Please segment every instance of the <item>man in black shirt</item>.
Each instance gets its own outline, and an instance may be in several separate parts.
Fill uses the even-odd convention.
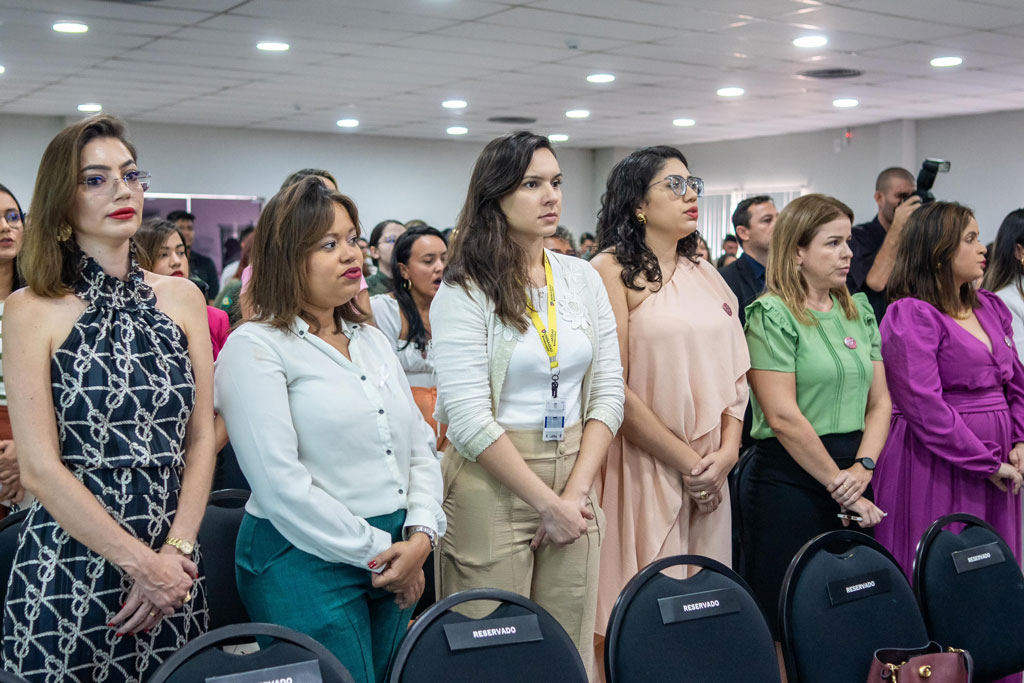
[[[772,198],[766,195],[760,195],[743,199],[732,214],[732,221],[736,234],[742,244],[743,252],[736,261],[723,268],[720,273],[739,300],[739,309],[738,314],[741,324],[745,324],[745,308],[764,290],[766,279],[766,269],[770,240],[779,213],[774,204]]]
[[[176,210],[169,213],[167,219],[175,224],[182,234],[184,240],[189,262],[190,279],[200,281],[205,287],[204,293],[208,301],[215,299],[219,291],[219,278],[216,266],[211,258],[192,249],[194,237],[194,226],[195,216],[187,211]]]
[[[850,245],[853,253],[848,279],[848,287],[852,293],[865,292],[875,314],[876,320],[880,324],[888,304],[886,289],[886,284],[895,264],[896,251],[903,228],[908,218],[921,205],[920,197],[911,197],[916,188],[914,176],[903,167],[890,167],[881,172],[876,181],[874,196],[879,211],[873,221],[853,226]]]

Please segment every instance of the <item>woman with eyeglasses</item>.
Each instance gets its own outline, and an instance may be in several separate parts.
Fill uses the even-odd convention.
[[[189,281],[144,272],[135,261],[131,239],[139,227],[148,175],[137,168],[136,153],[118,119],[100,114],[65,127],[47,146],[41,161],[20,263],[28,287],[11,295],[6,302],[5,367],[11,418],[25,488],[37,497],[23,523],[5,602],[3,653],[4,667],[32,682],[81,680],[142,681],[168,656],[207,629],[208,615],[195,542],[206,505],[214,462],[212,349],[203,295]]]
[[[590,261],[603,278],[617,322],[618,340],[626,384],[625,418],[620,432],[611,445],[599,489],[608,524],[601,560],[597,632],[602,637],[612,606],[627,581],[654,559],[681,554],[699,554],[731,564],[731,520],[727,475],[737,461],[748,391],[745,376],[749,363],[735,296],[711,264],[697,256],[698,199],[703,192],[703,181],[691,175],[682,152],[666,145],[639,149],[620,161],[610,172],[598,219],[599,253]]]
[[[598,567],[603,521],[592,487],[622,415],[622,380],[613,314],[600,279],[587,262],[545,250],[542,241],[556,231],[562,206],[562,174],[548,138],[521,131],[491,140],[477,159],[455,233],[444,281],[432,304],[431,315],[439,389],[438,418],[449,423],[448,436],[452,443],[442,461],[449,532],[437,548],[441,595],[449,595],[470,588],[494,587],[520,593],[540,604],[564,627],[578,649],[589,672],[593,667],[593,641]],[[481,617],[493,607],[478,603],[466,611]]]
[[[431,337],[430,306],[441,284],[448,252],[447,243],[440,231],[428,226],[409,229],[398,239],[394,246],[391,271],[394,276],[394,292],[370,298],[376,325],[390,341],[407,377],[414,397],[428,425],[433,429],[438,448],[443,449],[445,425],[438,425],[433,416],[437,394],[437,383],[434,368],[433,351],[429,344]]]
[[[392,254],[397,240],[407,230],[406,226],[396,220],[385,220],[377,224],[371,232],[368,244],[369,252],[373,258],[378,271],[366,279],[370,296],[392,293],[394,286],[394,282],[392,266]]]
[[[25,493],[21,483],[7,405],[7,398],[3,376],[2,353],[2,329],[5,300],[21,286],[17,263],[17,258],[22,243],[24,219],[20,205],[9,189],[0,183],[0,518],[6,516],[8,506],[23,502]]]

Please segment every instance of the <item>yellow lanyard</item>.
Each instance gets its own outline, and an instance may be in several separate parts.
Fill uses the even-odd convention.
[[[538,332],[543,346],[549,358],[552,375],[552,398],[557,397],[558,375],[558,366],[557,357],[558,349],[556,299],[553,275],[546,252],[544,258],[545,280],[548,291],[547,298],[547,326],[544,325],[529,296],[527,296],[528,311],[533,325]]]

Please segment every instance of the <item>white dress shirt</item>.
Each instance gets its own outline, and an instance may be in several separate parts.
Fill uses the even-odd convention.
[[[443,535],[446,525],[441,506],[442,478],[429,429],[414,402],[402,368],[382,333],[372,326],[344,322],[351,360],[311,332],[307,323],[297,318],[289,330],[281,331],[265,323],[247,322],[232,333],[218,358],[215,373],[215,405],[226,424],[230,441],[252,490],[246,512],[269,521],[295,547],[329,561],[363,566],[393,543],[389,534],[367,524],[366,518],[407,509],[405,526],[424,525]]]

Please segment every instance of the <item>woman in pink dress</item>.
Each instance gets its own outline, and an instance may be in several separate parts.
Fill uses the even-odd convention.
[[[1019,495],[1024,467],[1024,371],[1013,344],[1011,314],[1003,302],[985,289],[976,291],[971,283],[983,274],[985,247],[979,239],[979,228],[970,210],[956,203],[936,202],[919,208],[907,222],[887,290],[894,300],[881,324],[882,353],[894,409],[889,436],[880,458],[875,481],[876,502],[890,514],[876,528],[876,538],[891,550],[909,576],[917,543],[929,525],[941,516],[962,511],[988,521],[1011,546],[1018,563],[1021,559],[1021,508]]]
[[[590,261],[602,275],[616,318],[626,385],[625,420],[610,449],[603,476],[598,478],[600,503],[607,517],[607,533],[602,547],[596,630],[601,643],[610,612],[621,589],[639,570],[657,558],[694,552],[731,564],[731,518],[727,476],[738,458],[743,416],[749,395],[745,375],[750,363],[734,295],[711,263],[696,256],[698,203],[704,182],[690,174],[684,155],[670,146],[640,148],[612,168],[597,225],[601,252]]]

